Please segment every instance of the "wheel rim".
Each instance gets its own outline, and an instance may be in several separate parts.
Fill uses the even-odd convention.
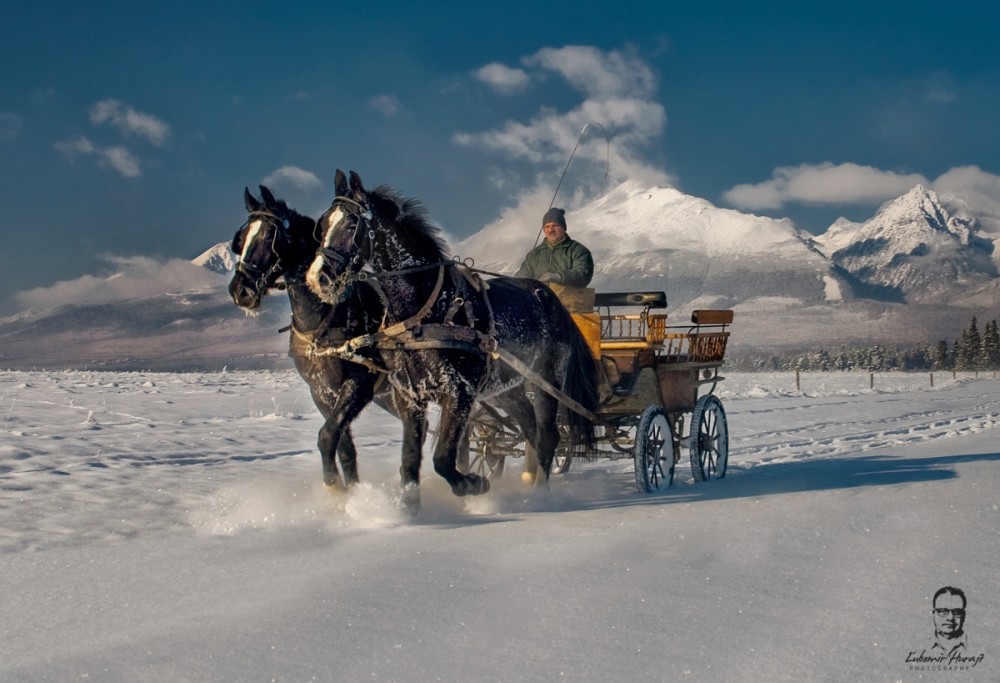
[[[651,423],[646,435],[647,460],[646,464],[647,476],[651,486],[655,489],[659,489],[662,482],[665,478],[662,464],[664,459],[664,445],[669,442],[670,428],[664,415],[658,414]]]
[[[728,451],[728,433],[725,414],[720,401],[714,396],[707,396],[697,418],[695,446],[702,480],[724,477],[727,465]]]
[[[667,487],[671,484],[673,476],[673,435],[670,424],[661,407],[650,407],[643,415],[637,428],[634,461],[637,484],[640,491],[650,493]],[[668,469],[664,468],[664,463],[668,463]]]

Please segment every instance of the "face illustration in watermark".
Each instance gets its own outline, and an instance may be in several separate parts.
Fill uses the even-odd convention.
[[[935,593],[932,600],[932,616],[934,628],[934,635],[930,645],[919,651],[914,650],[909,653],[906,660],[911,670],[924,671],[970,671],[983,661],[985,654],[970,652],[965,626],[967,610],[967,597],[962,589],[946,585]]]
[[[935,631],[935,642],[932,647],[941,652],[950,654],[958,648],[966,648],[964,626],[967,600],[965,594],[961,589],[950,587],[943,587],[935,595],[933,601],[933,619]]]

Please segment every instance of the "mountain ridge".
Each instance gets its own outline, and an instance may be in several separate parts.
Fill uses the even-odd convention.
[[[730,353],[756,353],[781,349],[875,343],[904,344],[953,339],[973,314],[987,319],[1000,300],[994,243],[973,214],[919,186],[884,205],[865,223],[837,220],[822,236],[806,233],[787,220],[757,216],[717,206],[672,187],[648,187],[628,181],[567,214],[570,234],[590,247],[597,261],[593,286],[602,291],[667,291],[672,323],[683,323],[696,308],[732,308],[735,312]],[[209,248],[189,262],[214,274],[207,283],[178,267],[158,291],[146,296],[72,304],[44,310],[25,311],[0,320],[0,366],[11,368],[54,368],[159,369],[288,367],[287,337],[276,333],[288,323],[288,297],[275,293],[266,299],[258,317],[248,317],[230,301],[225,285],[236,261],[226,240]],[[512,275],[538,233],[538,225],[497,222],[456,244],[455,253],[474,258],[478,268]]]

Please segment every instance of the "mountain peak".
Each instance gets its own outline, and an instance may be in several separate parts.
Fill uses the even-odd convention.
[[[996,268],[991,259],[992,243],[976,235],[977,225],[973,217],[952,215],[934,191],[919,184],[905,194],[882,205],[876,215],[853,230],[840,230],[824,240],[828,247],[835,244],[837,248],[831,255],[833,261],[864,283],[892,299],[932,300],[941,296],[957,282],[971,284],[996,276]]]
[[[203,267],[211,271],[225,275],[229,275],[234,270],[236,263],[236,258],[230,249],[230,244],[226,241],[213,246],[192,260],[193,264]]]

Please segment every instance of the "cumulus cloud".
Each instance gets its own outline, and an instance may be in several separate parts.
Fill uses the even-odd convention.
[[[932,188],[943,196],[952,195],[962,200],[983,223],[989,231],[1000,235],[1000,175],[989,173],[974,165],[952,168],[933,181]]]
[[[323,187],[322,181],[313,173],[294,166],[285,166],[278,169],[266,177],[263,182],[265,185],[290,186],[300,189],[309,190],[318,189]]]
[[[392,95],[382,94],[374,97],[369,101],[369,106],[378,111],[387,118],[391,118],[397,115],[403,111],[403,107],[398,98]]]
[[[84,304],[103,303],[149,297],[169,292],[195,291],[219,284],[219,275],[185,260],[177,259],[162,261],[146,257],[106,256],[107,260],[114,274],[102,276],[87,275],[77,279],[59,282],[51,286],[35,288],[14,294],[15,301],[23,307],[37,310],[71,304]]]
[[[23,124],[23,119],[19,116],[11,112],[3,111],[0,114],[0,141],[5,142],[13,142],[17,137]]]
[[[834,164],[828,162],[816,165],[805,164],[793,167],[779,167],[774,170],[771,179],[761,183],[737,185],[724,193],[723,199],[732,206],[749,210],[778,209],[789,203],[796,203],[813,205],[860,204],[879,203],[902,194],[918,184],[929,184],[928,180],[920,174],[903,174],[851,163]]]
[[[83,135],[75,139],[57,142],[54,147],[72,160],[78,156],[92,156],[96,158],[100,166],[110,168],[126,178],[138,177],[142,173],[140,160],[126,148],[121,146],[98,147]]]
[[[89,112],[91,123],[96,126],[107,124],[114,126],[126,137],[131,137],[135,136],[143,138],[155,146],[161,146],[165,144],[171,133],[170,126],[159,118],[136,110],[132,106],[115,99],[105,99],[93,105]]]
[[[533,55],[524,59],[524,63],[561,76],[573,87],[582,92],[589,98],[601,100],[628,98],[649,98],[656,92],[656,78],[651,68],[631,50],[605,52],[591,46],[568,46],[561,48],[543,48]]]
[[[492,63],[481,67],[473,72],[473,77],[487,85],[499,94],[508,95],[525,89],[530,85],[531,79],[523,69],[509,67],[500,63]]]
[[[492,130],[456,133],[452,139],[454,144],[496,153],[524,162],[539,184],[551,193],[554,174],[563,168],[575,148],[576,162],[587,161],[607,169],[612,182],[633,178],[656,184],[667,184],[672,180],[662,171],[644,161],[644,154],[652,142],[664,132],[667,118],[664,107],[656,101],[657,79],[651,68],[632,50],[603,51],[590,46],[568,46],[561,48],[545,48],[520,60],[523,70],[490,63],[474,73],[478,79],[494,83],[520,83],[522,77],[540,82],[558,77],[581,96],[580,101],[564,111],[544,106],[529,120],[509,120]],[[584,199],[589,191],[605,190],[608,183],[591,175],[589,180],[577,180],[575,191],[582,191]],[[514,200],[519,208],[525,199],[536,195],[540,187],[528,187]],[[496,184],[524,187],[523,181],[513,182],[500,178]],[[524,173],[523,164],[521,169],[510,169],[507,173]]]

